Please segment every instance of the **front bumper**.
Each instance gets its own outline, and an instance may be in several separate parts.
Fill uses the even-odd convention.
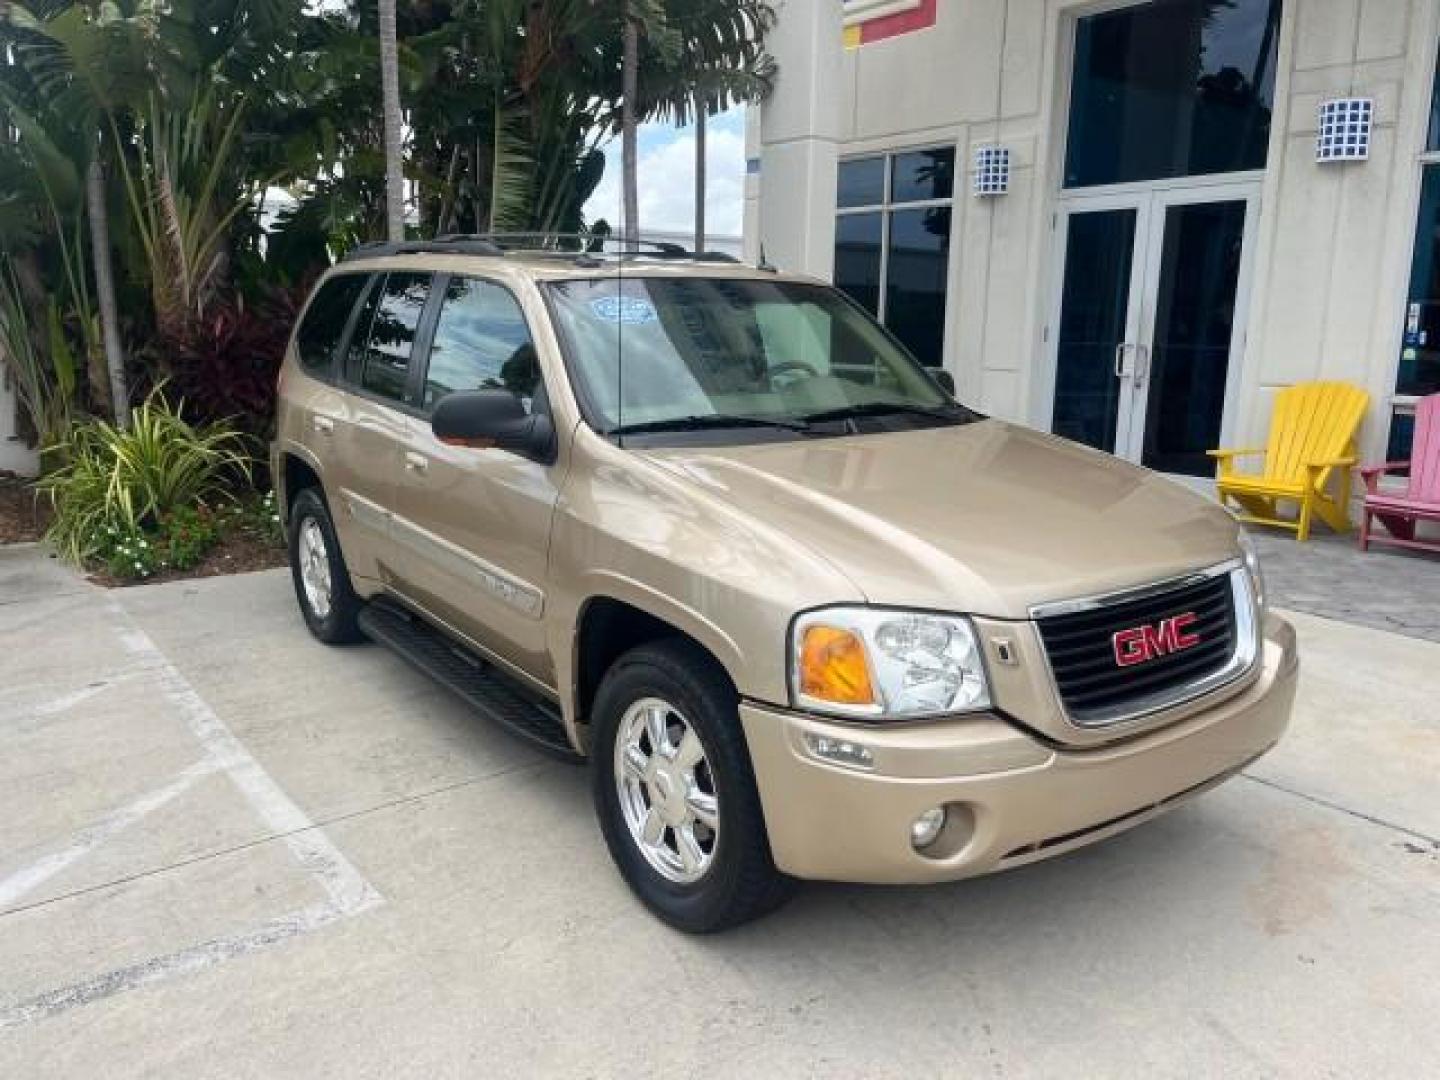
[[[988,715],[920,724],[860,728],[744,703],[741,711],[775,863],[782,871],[801,878],[877,883],[922,883],[952,880],[1009,868],[1068,851],[1129,828],[1220,782],[1274,746],[1288,723],[1297,684],[1298,664],[1293,627],[1273,615],[1266,619],[1260,675],[1242,692],[1170,726],[1105,747],[1057,750],[1002,719]],[[822,762],[805,747],[807,733],[864,744],[874,757],[874,771],[860,771]],[[910,843],[910,825],[919,814],[940,804],[949,808],[948,822],[938,840],[921,854]]]

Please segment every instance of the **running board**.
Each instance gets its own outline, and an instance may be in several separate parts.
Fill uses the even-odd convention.
[[[457,694],[482,715],[538,749],[572,764],[584,761],[570,746],[560,714],[555,706],[522,689],[508,676],[401,606],[382,598],[366,604],[358,619],[360,629],[372,640],[389,648],[406,661]]]

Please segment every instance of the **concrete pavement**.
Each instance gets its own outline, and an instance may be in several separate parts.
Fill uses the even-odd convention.
[[[778,1076],[1412,1076],[1440,1060],[1440,836],[1440,644],[1298,615],[1305,668],[1296,723],[1282,747],[1234,782],[1123,837],[1056,861],[986,879],[922,890],[813,886],[771,919],[716,938],[687,939],[649,918],[612,871],[592,818],[584,772],[536,756],[378,648],[325,649],[304,633],[283,571],[106,592],[88,586],[32,549],[0,549],[0,1077]]]

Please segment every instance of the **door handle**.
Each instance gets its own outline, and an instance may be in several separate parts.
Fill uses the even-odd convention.
[[[1132,372],[1127,372],[1125,365],[1126,351],[1133,347],[1131,343],[1127,342],[1120,342],[1115,349],[1115,355],[1114,374],[1116,378],[1123,378]]]
[[[413,452],[406,452],[404,456],[404,467],[407,471],[418,474],[424,474],[428,467],[428,459],[420,454]]]
[[[1137,389],[1142,388],[1148,379],[1150,371],[1150,350],[1148,346],[1142,345],[1136,345],[1136,363],[1133,375]]]
[[[328,436],[332,434],[334,429],[334,422],[331,418],[320,415],[312,415],[311,420],[312,429],[319,434]]]

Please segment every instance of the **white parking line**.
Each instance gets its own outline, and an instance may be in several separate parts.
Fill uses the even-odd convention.
[[[113,597],[106,602],[121,644],[134,662],[130,670],[155,678],[161,695],[180,715],[204,751],[204,758],[161,787],[137,798],[78,833],[64,847],[0,881],[0,910],[117,834],[180,795],[202,777],[223,771],[270,832],[275,833],[327,897],[326,901],[275,918],[249,930],[211,940],[122,967],[0,1008],[0,1029],[33,1022],[106,997],[198,971],[359,914],[383,902],[383,898],[258,763],[232,731]]]
[[[50,878],[64,870],[102,844],[162,807],[187,790],[198,780],[219,771],[220,762],[207,758],[184,770],[164,786],[145,793],[77,833],[65,847],[50,854],[0,880],[0,914]]]
[[[220,963],[316,930],[348,916],[330,904],[320,904],[271,920],[249,932],[215,939],[168,954],[109,971],[90,979],[39,995],[0,1010],[0,1030],[33,1022],[121,993],[200,971]]]
[[[123,626],[118,635],[127,653],[155,672],[162,693],[181,715],[210,758],[222,764],[233,783],[270,830],[280,835],[301,865],[317,880],[341,914],[354,914],[378,903],[382,898],[268,774],[178,670],[114,599],[110,600],[111,610]]]

